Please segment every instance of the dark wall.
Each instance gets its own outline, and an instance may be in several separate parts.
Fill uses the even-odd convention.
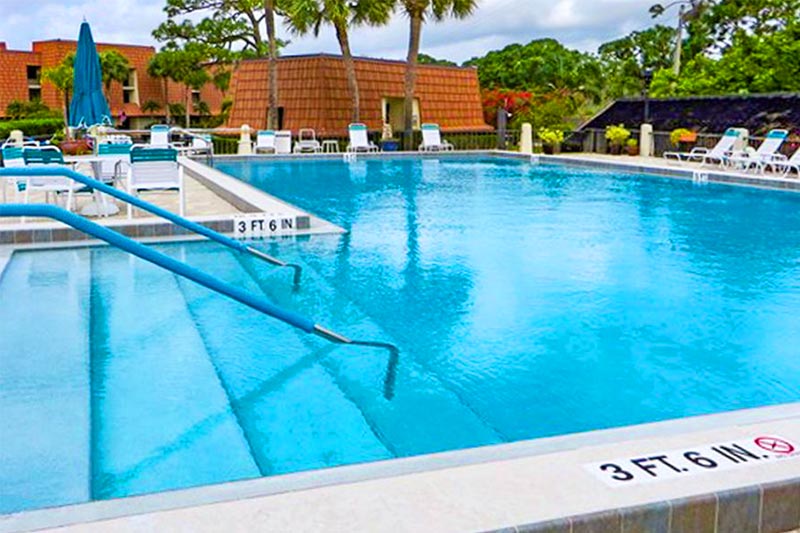
[[[748,128],[752,135],[760,135],[773,128],[786,128],[792,131],[800,130],[800,94],[789,94],[683,98],[650,100],[650,117],[656,131],[669,131],[681,127],[697,130],[702,133],[721,133],[731,126]],[[626,99],[617,101],[604,112],[581,127],[602,129],[609,125],[622,123],[629,128],[637,128],[643,120],[644,112],[644,103],[642,99]]]

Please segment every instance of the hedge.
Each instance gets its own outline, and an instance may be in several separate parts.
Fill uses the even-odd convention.
[[[8,138],[12,130],[21,130],[25,136],[48,136],[64,129],[64,122],[62,118],[41,118],[39,119],[24,119],[4,121],[0,121],[0,140]]]

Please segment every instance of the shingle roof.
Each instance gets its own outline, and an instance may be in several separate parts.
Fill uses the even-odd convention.
[[[351,100],[347,85],[344,65],[341,56],[320,54],[279,58],[278,64],[279,88],[279,106],[284,108],[284,128],[294,130],[310,127],[325,135],[344,134],[351,117]],[[415,95],[419,101],[422,122],[436,122],[446,131],[490,129],[484,122],[476,69],[466,68],[419,65]],[[405,62],[357,57],[355,63],[361,98],[361,119],[370,129],[379,130],[383,124],[381,102],[384,97],[403,98]],[[268,103],[268,62],[264,60],[249,60],[241,63],[234,74],[232,84],[233,107],[228,124],[234,128],[246,123],[254,128],[265,128]]]

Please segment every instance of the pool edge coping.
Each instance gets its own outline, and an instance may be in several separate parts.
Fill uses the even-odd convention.
[[[751,426],[783,422],[794,422],[800,430],[800,402],[790,403],[691,417],[500,444],[365,463],[160,492],[0,515],[0,532],[7,533],[71,526],[163,513],[279,496],[294,493],[349,486],[356,486],[374,481],[386,481],[421,474],[454,471],[475,466],[497,464],[552,455],[584,455],[589,452],[613,445],[622,446],[655,439],[688,437],[697,434],[726,431],[733,434]],[[743,483],[735,483],[716,492],[757,490],[762,485],[788,482],[796,478],[798,491],[800,491],[800,470],[783,479],[753,480]],[[627,508],[623,506],[558,517],[549,517],[541,523],[557,520],[582,520],[597,514],[600,520],[607,512],[618,513]],[[689,491],[680,498],[667,498],[628,507],[642,509],[668,501],[701,497],[709,493]],[[511,523],[490,530],[517,527]]]

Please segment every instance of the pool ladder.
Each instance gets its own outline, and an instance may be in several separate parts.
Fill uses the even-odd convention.
[[[54,219],[120,249],[239,302],[293,327],[337,344],[379,348],[389,351],[387,372],[384,384],[384,396],[388,399],[393,398],[396,372],[399,359],[399,349],[391,343],[351,339],[296,313],[280,308],[263,297],[257,296],[157,251],[107,228],[57,206],[42,204],[0,204],[0,217],[34,217]],[[252,247],[198,224],[67,168],[22,168],[0,168],[0,177],[52,176],[67,177],[140,208],[163,217],[178,225],[238,251],[257,257],[275,266],[292,268],[294,272],[293,283],[297,286],[300,282],[302,268],[298,265],[280,260]]]

